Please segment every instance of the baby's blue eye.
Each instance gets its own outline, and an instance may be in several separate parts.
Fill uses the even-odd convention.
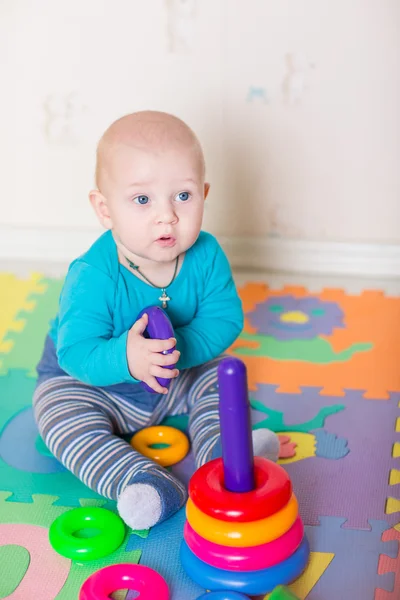
[[[187,192],[181,192],[176,196],[176,200],[179,202],[184,202],[188,200],[190,196],[191,195]]]
[[[149,202],[149,198],[145,195],[141,195],[134,198],[134,202],[138,204],[143,205],[147,204]]]

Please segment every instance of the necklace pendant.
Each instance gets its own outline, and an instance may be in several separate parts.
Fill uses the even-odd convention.
[[[162,295],[159,297],[159,301],[163,302],[162,303],[162,308],[165,309],[167,308],[168,304],[167,304],[171,299],[166,292],[166,291],[163,287],[162,291]]]

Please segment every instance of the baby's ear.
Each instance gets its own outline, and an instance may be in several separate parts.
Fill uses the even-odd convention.
[[[205,183],[204,186],[204,199],[206,199],[208,195],[210,187],[210,183]]]
[[[89,196],[90,201],[98,219],[103,226],[107,229],[112,229],[112,221],[109,212],[106,199],[99,190],[95,189],[95,190],[90,191]]]

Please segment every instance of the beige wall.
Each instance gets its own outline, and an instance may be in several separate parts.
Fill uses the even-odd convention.
[[[280,236],[288,238],[400,243],[400,2],[396,0],[184,0],[3,0],[0,4],[0,48],[2,68],[0,125],[1,197],[0,225],[88,228],[96,225],[86,198],[92,182],[94,146],[103,129],[117,116],[146,107],[171,111],[189,122],[204,144],[212,189],[207,206],[205,227],[220,235]],[[296,63],[290,72],[287,60]]]

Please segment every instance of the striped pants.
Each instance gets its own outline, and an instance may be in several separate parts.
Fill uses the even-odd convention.
[[[103,496],[116,500],[127,485],[136,482],[146,482],[149,476],[165,484],[172,483],[182,496],[178,503],[183,503],[186,492],[183,486],[177,482],[170,472],[137,452],[119,436],[159,423],[168,415],[189,414],[189,432],[197,467],[210,460],[219,437],[218,392],[217,370],[222,356],[204,365],[183,371],[171,382],[168,394],[162,397],[154,409],[147,410],[103,389],[84,384],[68,376],[57,376],[40,383],[36,389],[33,400],[35,416],[41,436],[49,449],[65,467],[77,476],[83,483]]]

